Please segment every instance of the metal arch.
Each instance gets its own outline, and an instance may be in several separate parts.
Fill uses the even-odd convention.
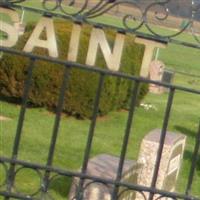
[[[100,16],[107,13],[117,6],[126,4],[127,5],[133,6],[139,11],[140,15],[139,19],[137,19],[137,24],[132,27],[128,24],[128,20],[132,20],[136,22],[136,18],[134,17],[134,13],[126,14],[123,16],[121,21],[123,25],[122,30],[129,32],[139,32],[144,26],[148,30],[150,34],[163,40],[168,39],[168,40],[180,35],[185,31],[189,31],[193,37],[194,40],[198,45],[200,49],[200,39],[196,33],[194,25],[195,25],[195,19],[196,15],[200,10],[200,4],[195,3],[194,0],[192,0],[191,7],[192,15],[186,19],[182,19],[182,22],[187,20],[187,23],[172,34],[164,35],[154,30],[151,23],[149,22],[148,15],[152,10],[153,7],[155,9],[153,10],[154,18],[158,21],[163,22],[168,19],[169,15],[168,3],[173,2],[170,0],[156,1],[147,5],[144,10],[140,7],[138,1],[134,0],[98,0],[93,4],[91,5],[89,0],[83,0],[80,7],[76,7],[76,11],[69,12],[65,10],[65,6],[74,7],[78,0],[56,0],[52,1],[46,0],[42,0],[41,4],[43,8],[43,12],[47,12],[52,15],[53,15],[57,12],[61,13],[61,16],[71,18],[75,20],[79,20],[87,22]],[[10,7],[20,6],[26,8],[19,3],[28,2],[28,0],[3,0],[3,3],[0,4],[6,5]],[[159,17],[157,12],[156,7],[163,9],[163,17]]]
[[[122,195],[126,192],[133,192],[137,193],[138,192],[144,200],[147,200],[147,198],[145,194],[144,195],[144,191],[139,191],[133,190],[126,188],[120,192],[119,193],[117,197],[117,199],[120,199]]]
[[[166,198],[166,196],[164,195],[160,195],[156,198],[154,199],[157,200],[162,200],[162,198]],[[175,197],[171,197],[170,196],[171,200],[177,200],[177,198]],[[156,195],[156,194],[155,193],[155,195]],[[168,196],[168,198],[169,198],[169,197]]]
[[[0,162],[0,167],[1,165],[4,171],[5,175],[6,176],[2,179],[4,180],[0,182],[0,188],[6,184],[6,182],[8,175],[8,167],[5,162]]]
[[[189,22],[182,28],[178,31],[176,33],[164,36],[165,35],[161,35],[153,30],[151,27],[151,25],[148,21],[148,13],[151,9],[152,8],[157,6],[161,6],[159,7],[163,8],[164,12],[164,16],[163,17],[159,17],[157,16],[157,12],[154,12],[155,16],[155,18],[159,21],[163,21],[167,19],[169,15],[169,10],[167,6],[167,2],[168,3],[172,0],[166,0],[162,2],[157,2],[156,4],[156,2],[149,5],[145,10],[143,17],[145,18],[144,20],[145,26],[149,31],[151,33],[156,36],[166,38],[172,38],[177,36],[184,32],[192,23],[193,22],[192,15],[191,18],[190,17]]]
[[[34,169],[29,167],[21,166],[14,172],[14,177],[16,177],[18,173],[19,173],[23,170],[31,170],[38,176],[39,180],[39,184],[35,191],[30,193],[31,194],[26,193],[25,195],[30,197],[34,197],[36,195],[41,191],[42,179],[42,173],[38,170],[40,169]],[[16,192],[17,193],[19,194],[22,193],[17,187],[14,182],[13,187],[13,188]]]
[[[93,183],[95,185],[99,185],[103,186],[104,191],[106,191],[110,194],[111,194],[109,190],[110,190],[111,187],[112,186],[107,183],[102,182],[94,180],[88,180],[90,179],[86,180],[89,182],[85,183],[83,187],[82,186],[82,191],[81,191],[77,194],[76,192],[75,196],[74,196],[69,200],[75,200],[77,199],[86,200],[85,195],[86,191],[91,187],[91,184],[93,187]],[[77,184],[75,184],[77,192],[78,190],[79,192],[79,185]]]

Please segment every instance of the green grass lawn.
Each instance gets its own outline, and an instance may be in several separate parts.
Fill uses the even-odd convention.
[[[184,155],[184,158],[176,190],[179,192],[184,192],[187,182],[189,170],[191,164],[192,154],[195,142],[195,137],[198,127],[200,116],[200,96],[181,92],[177,92],[175,98],[168,130],[176,132],[181,132],[187,136],[187,143]],[[19,159],[25,160],[31,162],[45,164],[47,158],[50,141],[55,115],[42,108],[27,109],[23,132],[19,154]],[[74,170],[78,170],[81,165],[89,128],[90,124],[90,120],[79,120],[63,115],[61,122],[54,160],[54,166],[65,169]],[[146,111],[143,107],[137,108],[134,120],[128,147],[127,158],[136,160],[138,155],[140,145],[143,138],[147,133],[153,129],[162,127],[162,122],[167,98],[167,94],[159,95],[148,94],[143,103],[151,104],[157,108]],[[113,112],[104,117],[98,118],[91,155],[91,157],[101,153],[106,153],[115,155],[119,155],[126,123],[128,112],[123,111]],[[200,75],[200,62],[199,57],[200,51],[173,44],[169,44],[167,48],[160,51],[159,59],[163,60],[168,68]],[[0,121],[0,155],[10,157],[17,125],[18,116],[20,110],[20,106],[0,101],[0,115],[12,118],[9,121]],[[16,179],[16,186],[22,191],[29,193],[38,187],[39,183],[38,177],[30,170],[20,172]],[[57,200],[65,200],[72,180],[64,177],[59,177],[52,182],[50,193]],[[174,82],[191,88],[200,89],[200,79],[176,74]],[[198,163],[192,190],[193,195],[200,197],[199,182],[200,184],[200,159]],[[39,19],[40,15],[25,12],[25,22],[36,21]],[[189,41],[192,41],[192,38],[186,34],[183,34],[181,39]],[[35,0],[28,1],[28,6],[38,6]],[[106,23],[119,23],[113,18],[109,18]],[[0,167],[0,185],[4,173]],[[97,19],[101,21],[107,17]]]

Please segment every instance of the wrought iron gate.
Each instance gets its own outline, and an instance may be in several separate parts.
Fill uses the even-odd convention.
[[[23,101],[21,107],[12,154],[11,158],[0,156],[0,165],[4,168],[6,175],[5,179],[0,187],[0,196],[6,200],[11,199],[17,199],[30,200],[35,198],[36,193],[41,193],[41,199],[53,199],[48,194],[49,185],[51,181],[51,173],[69,177],[78,177],[80,180],[77,190],[77,196],[73,199],[83,199],[85,189],[84,181],[88,180],[94,183],[101,183],[107,186],[113,186],[112,196],[112,200],[120,198],[119,188],[122,187],[127,190],[140,192],[146,200],[145,191],[151,195],[147,199],[153,199],[155,194],[157,199],[165,198],[195,200],[200,200],[200,199],[191,195],[190,192],[194,176],[194,172],[197,164],[198,154],[200,143],[200,127],[196,139],[196,145],[194,149],[189,178],[187,186],[183,194],[156,189],[156,185],[161,158],[172,105],[176,91],[183,91],[189,93],[200,95],[200,91],[183,87],[155,81],[118,72],[111,71],[72,62],[27,53],[9,48],[0,47],[0,51],[10,54],[23,56],[29,59],[29,63],[27,78],[25,85],[23,96]],[[141,83],[149,83],[158,85],[169,89],[168,101],[167,102],[158,152],[151,187],[147,187],[139,185],[127,183],[121,180],[123,167],[125,159],[130,132],[135,111],[138,91]],[[59,97],[54,125],[52,132],[51,143],[48,152],[48,158],[45,165],[19,160],[18,155],[22,133],[23,126],[29,92],[31,84],[32,73],[35,67],[35,61],[40,60],[57,64],[63,65],[65,68],[62,85],[60,90]],[[98,113],[98,109],[105,78],[109,76],[118,77],[132,81],[133,85],[132,94],[129,113],[125,130],[116,179],[114,180],[105,179],[98,177],[87,175],[87,168],[93,140],[97,117]],[[76,173],[71,171],[54,167],[52,163],[55,149],[65,92],[67,90],[70,73],[71,68],[77,68],[96,73],[99,77],[98,87],[96,93],[95,101],[93,107],[93,112],[84,155],[81,171]],[[123,27],[119,28],[101,23],[96,23],[89,20],[99,16],[107,12],[116,6],[126,3],[138,7],[137,1],[105,0],[98,0],[92,7],[89,7],[89,0],[84,0],[76,12],[72,13],[68,13],[62,8],[66,1],[62,0],[54,0],[50,1],[55,5],[49,9],[48,5],[49,1],[45,0],[41,2],[43,9],[38,9],[24,6],[19,4],[27,0],[1,0],[0,6],[15,9],[22,9],[43,14],[44,13],[49,15],[81,22],[86,23],[100,27],[108,27],[131,33],[149,39],[157,40],[165,42],[170,42],[196,48],[200,48],[200,43],[198,38],[195,34],[193,26],[196,12],[199,10],[199,6],[195,6],[195,2],[192,2],[191,18],[187,22],[179,31],[170,35],[161,35],[153,30],[147,20],[148,11],[154,7],[158,6],[165,10],[165,16],[162,20],[167,17],[168,13],[167,4],[171,0],[157,1],[148,5],[144,11],[141,11],[141,18],[139,24],[135,27],[130,27],[128,21],[135,18],[130,15],[126,15],[123,19]],[[41,186],[35,194],[28,195],[16,192],[14,188],[15,176],[22,169],[32,169],[37,173],[41,180]],[[187,29],[190,28],[197,44],[182,42],[173,38]],[[151,33],[143,33],[139,31],[144,25]],[[76,0],[67,2],[72,5],[75,4]]]

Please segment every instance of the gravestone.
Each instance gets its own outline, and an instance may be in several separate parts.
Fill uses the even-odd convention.
[[[162,80],[162,82],[170,84],[173,82],[174,74],[175,73],[167,70],[164,70]]]
[[[99,177],[104,179],[108,179],[115,180],[117,173],[119,158],[115,156],[105,154],[101,154],[89,160],[87,171],[87,174],[91,176]],[[85,189],[84,190],[84,199],[91,200],[111,200],[111,194],[113,189],[113,185],[106,185],[99,183],[92,182],[88,180],[85,180],[84,185]],[[122,180],[129,183],[136,183],[137,181],[137,175],[138,169],[140,166],[135,162],[137,161],[129,160],[125,160],[122,177]],[[75,197],[76,191],[78,184],[78,179],[74,178],[70,192],[69,197],[70,200],[73,199],[77,199],[73,197]],[[130,191],[126,191],[120,196],[119,200],[128,200],[135,199],[135,193]],[[122,192],[123,188],[120,188],[120,192]]]
[[[167,132],[162,155],[156,188],[161,189],[168,191],[174,191],[175,189],[176,183],[180,169],[183,156],[184,149],[186,141],[186,136],[178,133]],[[151,184],[152,179],[156,161],[157,153],[159,146],[161,131],[162,130],[156,129],[152,131],[147,135],[146,135],[142,142],[139,155],[138,162],[143,164],[138,175],[138,184],[149,187]],[[137,193],[136,198],[137,200],[141,200],[145,199],[141,195]],[[146,194],[147,197],[150,194]]]
[[[149,76],[150,80],[158,81],[162,81],[164,70],[165,66],[163,62],[156,60],[151,62],[150,67]],[[149,89],[150,92],[153,93],[160,94],[164,92],[165,91],[164,88],[158,85],[152,84],[150,84]]]

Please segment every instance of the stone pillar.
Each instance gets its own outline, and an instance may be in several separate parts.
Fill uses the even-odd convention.
[[[142,65],[141,67],[140,76],[147,78],[149,74],[149,67],[152,60],[153,55],[154,51],[154,49],[159,47],[160,48],[165,48],[166,46],[166,44],[153,40],[142,38],[140,37],[136,37],[135,42],[141,44],[145,45],[145,49],[143,57]]]
[[[174,191],[175,189],[176,183],[180,169],[183,156],[184,149],[186,141],[186,136],[177,133],[167,132],[163,150],[158,177],[156,188],[165,190],[170,191]],[[138,177],[138,184],[149,187],[151,184],[158,150],[161,132],[159,129],[155,129],[145,136],[142,142],[139,155],[138,162],[144,164],[140,171]],[[137,200],[143,200],[144,198],[139,194],[137,194],[136,197]],[[150,194],[146,194],[147,197]]]

